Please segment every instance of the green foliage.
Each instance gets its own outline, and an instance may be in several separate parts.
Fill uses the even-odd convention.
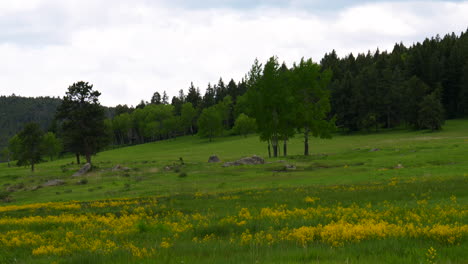
[[[335,120],[327,118],[331,109],[329,100],[330,94],[327,88],[331,78],[331,70],[322,71],[318,64],[313,63],[311,59],[306,61],[302,59],[299,64],[294,66],[292,70],[292,85],[294,90],[295,102],[295,118],[296,128],[300,129],[304,128],[304,155],[309,155],[309,132],[315,137],[331,138],[331,134],[334,130],[335,126]]]
[[[189,130],[192,135],[195,133],[195,129],[197,113],[196,109],[193,106],[191,102],[188,102],[182,105],[181,114],[181,119],[182,125],[185,131]]]
[[[40,97],[34,98],[15,96],[17,95],[5,96],[1,95],[0,98],[0,149],[8,145],[8,140],[16,134],[23,128],[25,124],[32,122],[38,123],[44,131],[48,130],[52,124],[57,107],[60,105],[61,101],[59,98],[47,97]]]
[[[100,92],[93,90],[93,86],[86,82],[81,81],[70,85],[57,112],[57,118],[62,121],[63,136],[65,145],[68,150],[74,153],[85,155],[87,163],[91,163],[91,156],[96,153],[108,144],[110,137],[107,133],[106,127],[104,122],[105,118],[104,108],[100,105],[99,100]]]
[[[42,141],[43,147],[45,150],[44,155],[48,156],[49,157],[51,161],[55,158],[59,156],[59,155],[63,150],[63,145],[62,140],[58,139],[55,134],[51,132],[48,132],[44,134]]]
[[[203,110],[198,120],[198,128],[199,126],[198,134],[202,137],[208,137],[210,142],[211,142],[213,138],[222,134],[223,130],[223,126],[222,121],[223,121],[222,114],[216,106],[212,106]]]
[[[40,162],[45,152],[43,141],[43,132],[37,123],[30,123],[25,125],[24,129],[18,134],[18,140],[19,144],[17,150],[18,165],[31,165],[31,171],[34,171],[35,165],[36,163]]]
[[[244,135],[242,136],[247,137],[248,134],[253,133],[256,131],[256,123],[255,119],[251,118],[246,115],[242,113],[241,113],[236,120],[233,129],[234,132],[239,135]]]
[[[441,129],[444,122],[444,110],[439,98],[437,92],[434,92],[424,97],[423,101],[420,103],[419,107],[420,107],[418,115],[418,123],[420,128],[425,128],[430,129],[433,131]]]

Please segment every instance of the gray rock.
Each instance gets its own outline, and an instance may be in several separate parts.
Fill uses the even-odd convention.
[[[296,170],[296,166],[288,164],[285,165],[285,170]]]
[[[251,157],[246,157],[233,162],[227,162],[223,164],[223,167],[237,166],[242,165],[252,165],[263,164],[265,163],[264,159],[258,156],[254,155]]]
[[[50,180],[43,184],[42,183],[42,187],[58,186],[61,185],[65,184],[65,181],[58,179],[53,179],[55,180]]]
[[[379,148],[375,148],[373,149],[372,149],[368,152],[373,152],[380,151],[380,149]]]
[[[35,191],[43,187],[41,185],[37,185],[30,188],[31,191]]]
[[[216,163],[220,162],[220,160],[218,156],[214,155],[213,155],[209,157],[208,162],[211,163]]]
[[[85,174],[91,169],[91,165],[90,163],[86,163],[80,170],[72,175],[72,177],[77,177],[81,176]]]
[[[24,188],[25,187],[24,183],[19,183],[14,185],[13,185],[6,188],[6,191],[10,192],[14,192]]]
[[[402,164],[398,164],[398,165],[393,168],[395,169],[400,169],[404,168]]]

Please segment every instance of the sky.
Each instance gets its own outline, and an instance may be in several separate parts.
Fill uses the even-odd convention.
[[[363,53],[377,49],[391,51],[396,42],[402,42],[408,46],[433,36],[454,32],[458,34],[468,28],[468,1],[427,1],[271,0],[50,0],[1,0],[0,5],[0,95],[43,96],[64,96],[68,87],[79,80],[93,84],[95,89],[101,92],[100,102],[108,107],[120,104],[136,105],[142,100],[149,101],[153,93],[166,91],[171,98],[181,89],[187,91],[191,81],[203,94],[208,83],[217,83],[221,76],[226,83],[232,78],[238,82],[248,72],[256,57],[262,63],[275,54],[281,62],[290,65],[304,57],[319,63],[324,54],[334,49],[342,57],[352,53]]]

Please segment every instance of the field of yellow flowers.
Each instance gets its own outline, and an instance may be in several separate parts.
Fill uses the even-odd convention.
[[[0,263],[305,263],[468,263],[468,211],[466,200],[461,201],[456,197],[468,189],[467,177],[441,179],[392,179],[386,182],[356,185],[337,185],[301,188],[284,188],[262,189],[224,193],[201,193],[167,196],[104,200],[81,202],[42,203],[4,206],[0,207]]]

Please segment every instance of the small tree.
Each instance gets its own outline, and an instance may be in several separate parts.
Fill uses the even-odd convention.
[[[43,137],[43,133],[41,129],[37,123],[30,123],[25,125],[24,129],[18,134],[19,143],[18,164],[22,165],[31,164],[31,172],[32,170],[34,173],[35,163],[40,162],[45,151],[42,143]]]
[[[444,110],[439,98],[437,91],[425,96],[419,106],[420,108],[418,114],[418,124],[419,128],[431,129],[431,131],[440,130],[444,122]]]
[[[61,140],[57,138],[56,137],[54,133],[50,132],[44,134],[42,142],[44,150],[45,150],[45,155],[49,156],[50,160],[52,161],[54,157],[57,157],[63,149],[63,144]]]
[[[213,137],[220,135],[223,131],[222,117],[219,111],[214,107],[210,107],[203,110],[198,120],[198,134],[202,137],[208,137],[211,143]]]
[[[182,104],[181,113],[181,118],[184,129],[184,133],[188,128],[193,136],[194,132],[194,127],[196,119],[197,113],[196,109],[191,105],[193,104],[189,102]]]
[[[242,135],[246,138],[248,134],[253,133],[256,131],[256,123],[255,119],[249,117],[243,113],[241,113],[236,120],[234,125],[233,130],[236,134]]]
[[[7,160],[8,167],[10,167],[10,163],[12,155],[12,153],[8,147],[5,147],[0,153],[3,158]]]
[[[328,120],[328,114],[331,108],[329,99],[330,94],[327,88],[331,77],[331,72],[327,70],[322,72],[318,64],[313,63],[311,59],[307,60],[302,59],[300,63],[293,68],[293,79],[295,94],[296,125],[298,129],[304,129],[304,156],[309,155],[309,138],[310,134],[315,137],[327,138],[331,138],[331,132],[335,129],[334,120]]]

